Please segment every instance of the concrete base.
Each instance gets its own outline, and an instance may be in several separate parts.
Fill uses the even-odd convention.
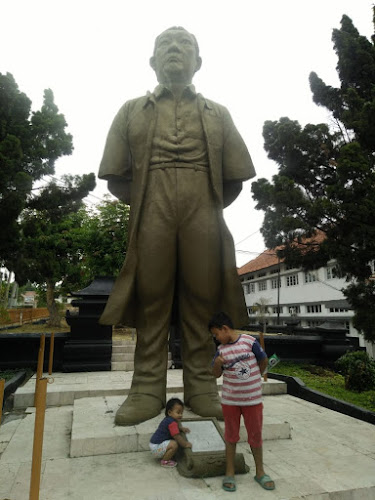
[[[123,371],[109,372],[65,373],[54,373],[52,376],[53,383],[48,384],[47,397],[47,407],[56,406],[73,405],[74,401],[78,399],[102,396],[126,396],[130,390],[133,372]],[[23,386],[18,388],[14,397],[14,408],[18,409],[30,407],[34,405],[35,375]],[[167,393],[182,393],[182,370],[167,370]],[[287,386],[283,381],[268,379],[268,381],[263,383],[262,389],[264,395],[278,395],[287,393]],[[221,388],[221,379],[218,379],[218,387]]]
[[[124,427],[115,425],[114,420],[117,410],[124,400],[122,396],[103,396],[105,397],[84,398],[75,400],[74,405],[70,452],[70,457],[79,457],[110,454],[148,451],[150,438],[165,415],[162,411],[159,416],[135,426]],[[274,416],[267,413],[267,407],[265,404],[265,410],[263,430],[263,440],[288,439],[291,435],[290,424]],[[247,442],[246,430],[242,424],[240,434],[240,442]],[[193,412],[185,409],[184,418],[198,418]],[[182,394],[177,393],[169,396],[182,398]],[[224,423],[220,421],[220,425],[224,430]]]
[[[181,476],[176,468],[164,470],[148,451],[124,454],[113,454],[73,458],[69,456],[71,440],[73,406],[59,406],[47,408],[45,419],[42,462],[40,500],[122,500],[126,498],[140,500],[222,500],[230,497],[239,500],[367,500],[375,499],[375,451],[374,426],[301,399],[286,394],[264,398],[265,423],[275,416],[281,422],[289,421],[293,430],[292,439],[266,440],[263,446],[264,466],[266,472],[275,480],[276,489],[270,492],[262,489],[253,479],[255,472],[254,461],[247,443],[239,443],[237,448],[250,468],[250,473],[236,476],[237,490],[232,496],[222,490],[222,476],[192,479]],[[34,425],[34,409],[29,414],[19,410],[5,414],[0,430],[0,499],[24,500],[29,498],[30,478]],[[72,392],[84,383],[89,390],[120,382],[124,387],[124,375],[119,372],[107,372],[103,374],[68,374],[71,378],[55,375],[55,384],[48,384],[48,392],[60,380],[61,384],[70,385]],[[176,384],[173,373],[179,370],[168,370],[169,382]]]

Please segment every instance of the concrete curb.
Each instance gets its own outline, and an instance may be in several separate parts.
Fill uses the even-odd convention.
[[[3,404],[4,404],[6,400],[11,394],[15,392],[18,387],[22,384],[26,377],[26,371],[20,371],[13,377],[5,383],[4,392],[4,400]]]
[[[332,410],[375,425],[375,412],[370,411],[357,406],[308,388],[300,378],[274,373],[268,373],[268,377],[286,382],[288,393],[294,396],[319,405]]]

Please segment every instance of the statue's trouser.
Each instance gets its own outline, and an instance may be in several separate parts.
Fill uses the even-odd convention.
[[[211,363],[215,348],[207,324],[211,316],[216,310],[220,293],[221,279],[220,265],[221,261],[220,233],[217,212],[213,199],[208,172],[191,168],[165,168],[150,171],[138,233],[137,300],[139,305],[137,313],[137,344],[135,356],[135,369],[130,393],[149,394],[158,397],[165,405],[168,340],[175,283],[177,283],[178,304],[182,347],[184,398],[187,404],[192,396],[217,392],[216,381],[211,372]]]

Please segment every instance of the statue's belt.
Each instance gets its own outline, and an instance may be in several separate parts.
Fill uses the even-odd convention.
[[[208,172],[208,167],[191,163],[175,162],[169,162],[165,163],[161,163],[150,165],[149,170],[163,169],[168,168],[187,168],[205,172]]]

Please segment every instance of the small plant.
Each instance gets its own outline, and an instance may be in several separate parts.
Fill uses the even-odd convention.
[[[355,351],[353,352],[347,353],[339,358],[335,363],[335,368],[345,377],[345,388],[354,391],[361,392],[375,388],[375,361],[371,359],[365,351]]]
[[[0,306],[0,324],[3,325],[7,324],[11,322],[11,319],[7,310],[7,309],[2,306]]]

